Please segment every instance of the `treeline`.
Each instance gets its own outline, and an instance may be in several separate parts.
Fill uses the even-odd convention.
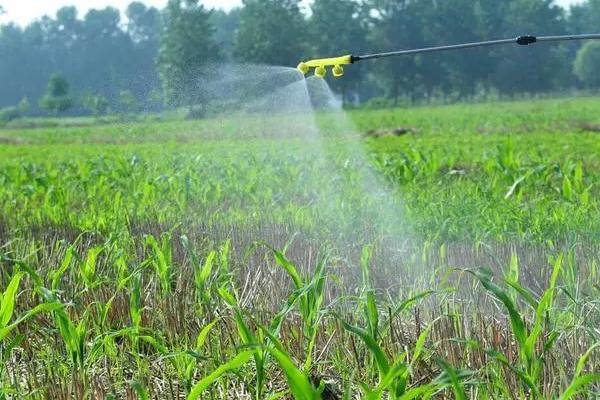
[[[538,34],[592,33],[600,28],[600,0],[588,0],[567,10],[547,0],[314,0],[307,11],[302,9],[299,0],[244,0],[242,7],[227,12],[207,9],[196,0],[170,0],[162,11],[137,1],[130,4],[123,17],[116,8],[92,10],[81,16],[74,7],[63,7],[52,17],[46,16],[24,27],[8,24],[0,27],[0,107],[11,107],[14,112],[38,113],[43,109],[52,112],[70,110],[74,113],[92,112],[97,114],[120,110],[135,112],[179,106],[198,106],[210,100],[202,91],[203,80],[198,78],[206,65],[220,61],[294,66],[301,60],[314,57],[399,49]],[[599,86],[600,44],[571,42],[558,45],[537,45],[531,48],[507,47],[477,49],[451,53],[389,59],[348,68],[346,78],[333,83],[334,89],[350,101],[384,98],[391,102],[438,98],[471,98],[479,96],[531,94]]]

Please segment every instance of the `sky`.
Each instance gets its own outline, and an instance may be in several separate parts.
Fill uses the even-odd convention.
[[[132,0],[0,0],[0,4],[4,9],[6,13],[0,17],[0,22],[4,23],[9,22],[15,22],[21,25],[25,25],[33,20],[46,14],[50,15],[54,15],[57,9],[63,6],[70,5],[76,5],[82,15],[91,8],[102,8],[108,6],[113,6],[124,10]],[[237,6],[241,4],[241,0],[203,0],[202,3],[209,7],[214,7],[228,9]],[[167,0],[142,0],[144,3],[158,7],[162,7],[166,4]],[[557,0],[557,3],[566,6],[582,0]]]

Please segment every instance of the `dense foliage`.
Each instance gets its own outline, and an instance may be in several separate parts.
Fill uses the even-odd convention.
[[[315,0],[310,7],[310,12],[301,8],[299,1],[247,0],[241,10],[207,12],[195,1],[171,0],[163,11],[134,1],[126,10],[126,19],[114,8],[91,10],[81,17],[74,7],[64,7],[53,16],[46,16],[24,27],[8,24],[0,27],[0,107],[14,106],[25,96],[36,106],[52,73],[60,73],[70,82],[78,106],[72,112],[84,112],[82,101],[89,93],[106,99],[114,112],[120,110],[119,93],[128,89],[141,109],[154,110],[169,105],[205,101],[197,92],[201,87],[197,67],[215,59],[235,60],[241,62],[293,65],[302,59],[348,52],[373,51],[509,37],[530,33],[543,34],[586,33],[595,31],[600,22],[600,6],[598,0],[588,0],[565,10],[550,0],[514,0],[498,2],[491,0],[412,1],[364,0]],[[512,47],[474,50],[466,52],[405,58],[373,63],[368,69],[354,68],[346,79],[334,86],[348,101],[379,96],[391,97],[394,102],[437,97],[458,98],[548,92],[595,85],[585,76],[573,73],[573,64],[581,43],[569,43],[555,46],[538,46],[526,49]],[[190,60],[189,69],[184,68],[185,60]]]

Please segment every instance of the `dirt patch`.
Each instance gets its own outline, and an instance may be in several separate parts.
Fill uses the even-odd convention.
[[[14,145],[23,144],[26,142],[22,139],[17,137],[12,137],[0,136],[0,144],[12,144]]]
[[[583,132],[595,132],[600,133],[600,124],[594,123],[584,122],[586,123],[580,123],[579,125],[579,129]]]
[[[365,134],[366,137],[378,138],[385,137],[398,137],[403,136],[409,134],[416,134],[421,133],[419,129],[412,127],[396,127],[398,128],[391,129],[375,130],[375,129],[367,131]]]

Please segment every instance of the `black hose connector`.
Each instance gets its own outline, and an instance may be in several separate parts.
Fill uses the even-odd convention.
[[[520,36],[516,39],[516,43],[519,45],[525,46],[536,43],[537,41],[537,37],[533,36],[526,35],[524,36]]]

